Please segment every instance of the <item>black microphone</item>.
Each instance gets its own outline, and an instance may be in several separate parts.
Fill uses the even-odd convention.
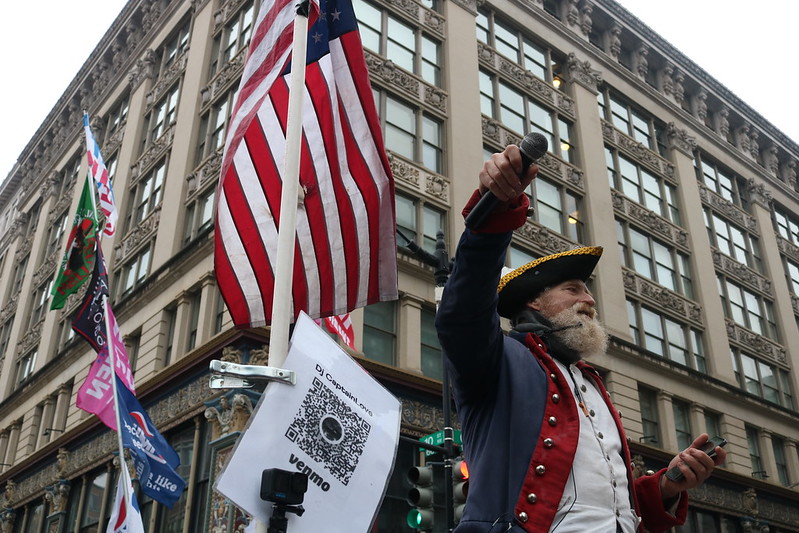
[[[522,167],[520,175],[524,175],[531,164],[545,155],[548,150],[548,142],[542,134],[534,132],[526,134],[519,145],[522,157]],[[486,191],[478,202],[465,219],[465,224],[467,228],[475,230],[482,226],[485,220],[488,216],[496,207],[499,201],[491,191]]]

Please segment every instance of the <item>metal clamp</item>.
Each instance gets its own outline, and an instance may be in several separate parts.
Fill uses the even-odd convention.
[[[270,381],[277,381],[294,385],[296,381],[296,375],[294,371],[275,367],[255,365],[244,365],[216,360],[212,360],[209,365],[212,374],[209,381],[209,387],[213,389],[226,388],[252,388],[257,382]]]

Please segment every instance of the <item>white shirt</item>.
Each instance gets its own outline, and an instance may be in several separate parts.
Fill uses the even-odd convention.
[[[590,531],[600,533],[616,533],[618,524],[624,533],[636,533],[639,519],[631,505],[630,490],[627,474],[627,466],[622,455],[622,443],[616,424],[600,392],[591,380],[585,378],[580,370],[573,364],[568,367],[555,360],[567,382],[573,383],[572,393],[578,406],[580,433],[572,469],[549,532],[566,533],[583,533]]]

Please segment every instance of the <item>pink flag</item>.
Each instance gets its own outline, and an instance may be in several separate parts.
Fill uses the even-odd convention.
[[[349,312],[343,315],[329,317],[325,317],[325,323],[328,329],[338,335],[346,345],[355,350],[354,341],[354,332]]]
[[[303,310],[313,318],[341,314],[369,304],[397,298],[396,245],[393,178],[389,166],[351,1],[313,0],[309,22],[299,183],[304,195],[298,210],[291,295],[294,319]],[[218,193],[215,240],[215,270],[221,291],[236,327],[254,327],[271,323],[286,134],[289,82],[290,53],[295,6],[292,0],[276,0],[262,5],[228,130]]]
[[[76,400],[77,407],[96,415],[111,429],[117,430],[116,418],[114,410],[112,381],[113,375],[110,365],[109,349],[113,349],[116,371],[121,381],[131,392],[135,393],[135,385],[127,354],[116,319],[109,304],[107,310],[112,331],[107,344],[102,347],[91,367],[88,375],[78,392]]]

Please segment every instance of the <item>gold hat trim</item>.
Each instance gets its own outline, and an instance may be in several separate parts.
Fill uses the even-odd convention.
[[[528,270],[537,266],[547,261],[567,256],[578,255],[586,255],[601,256],[603,252],[603,248],[598,246],[583,247],[542,257],[519,267],[502,277],[497,288],[497,293],[501,292],[508,283]]]

